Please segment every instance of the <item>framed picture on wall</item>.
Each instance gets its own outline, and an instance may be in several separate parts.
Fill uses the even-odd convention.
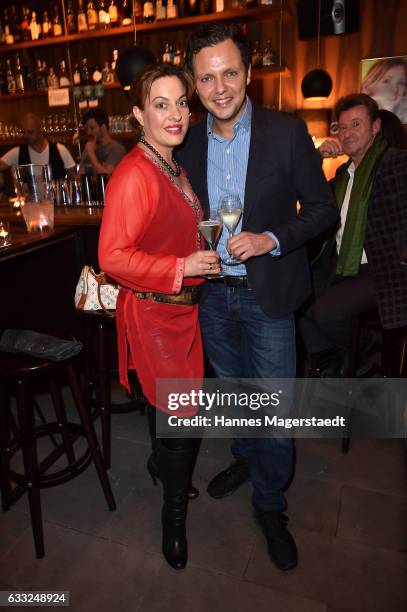
[[[399,56],[369,59],[364,59],[361,61],[360,88],[362,93],[366,93],[376,100],[380,108],[388,110],[396,114],[403,124],[407,124],[407,55],[403,56]]]

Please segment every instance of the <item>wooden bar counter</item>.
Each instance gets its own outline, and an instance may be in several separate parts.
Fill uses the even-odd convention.
[[[2,303],[0,311],[0,331],[6,328],[30,329],[67,338],[80,338],[81,332],[74,305],[75,288],[83,265],[88,264],[98,267],[97,256],[97,247],[100,225],[103,212],[103,208],[67,207],[55,208],[55,226],[53,231],[28,233],[20,210],[8,204],[0,204],[0,219],[10,221],[10,246],[0,248],[0,272]]]

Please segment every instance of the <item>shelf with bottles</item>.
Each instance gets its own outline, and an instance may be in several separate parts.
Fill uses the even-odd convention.
[[[178,29],[201,23],[203,19],[207,22],[211,21],[240,20],[249,21],[267,19],[271,20],[290,19],[290,13],[286,8],[280,9],[279,6],[270,5],[247,9],[234,9],[163,20],[154,21],[150,23],[136,23],[137,32],[153,32],[161,30]],[[115,36],[127,35],[133,33],[133,28],[132,24],[104,29],[96,29],[78,33],[65,34],[34,40],[26,40],[11,44],[0,44],[0,53],[7,53],[21,49],[51,45],[61,44],[69,42],[82,41],[86,39],[94,39]]]

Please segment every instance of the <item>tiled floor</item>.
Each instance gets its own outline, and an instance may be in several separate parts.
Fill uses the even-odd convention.
[[[190,558],[187,568],[179,574],[167,566],[160,555],[160,517],[161,487],[153,487],[145,469],[149,448],[146,419],[138,413],[114,416],[111,480],[118,507],[115,513],[109,513],[93,467],[71,482],[56,488],[44,490],[42,494],[46,552],[45,559],[35,560],[26,500],[22,498],[10,512],[0,514],[0,588],[70,590],[72,611],[106,612],[403,612],[407,609],[406,552],[406,503],[404,450],[400,441],[353,441],[349,455],[341,454],[339,440],[298,440],[296,474],[288,493],[290,526],[299,546],[300,563],[296,570],[288,574],[280,573],[269,560],[265,543],[252,518],[249,483],[227,499],[214,501],[204,492],[209,479],[230,461],[228,441],[210,440],[204,443],[193,480],[201,490],[201,496],[190,504],[188,523]]]

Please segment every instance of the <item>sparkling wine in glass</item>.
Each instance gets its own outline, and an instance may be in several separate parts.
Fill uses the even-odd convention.
[[[221,199],[218,211],[219,216],[223,224],[227,229],[229,233],[229,238],[233,237],[235,229],[239,222],[242,212],[242,204],[239,195],[228,195]],[[235,265],[241,262],[234,257],[230,256],[222,262],[228,265]]]
[[[210,246],[210,250],[215,251],[216,245],[221,233],[222,229],[222,225],[220,220],[216,216],[216,214],[211,213],[210,218],[206,220],[202,220],[199,224],[199,229],[205,240]],[[217,273],[204,275],[204,277],[209,279],[214,278],[219,278],[225,275],[221,272]]]

